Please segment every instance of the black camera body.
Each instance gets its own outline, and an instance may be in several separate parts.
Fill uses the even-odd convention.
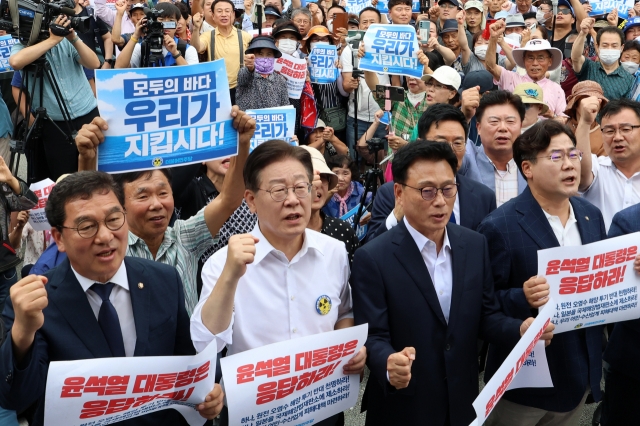
[[[164,58],[162,54],[162,50],[164,41],[164,24],[158,20],[161,12],[156,9],[143,8],[147,19],[144,25],[144,44],[148,54],[143,55],[144,62],[140,65],[147,68],[150,64],[159,61],[163,64]]]
[[[372,138],[366,141],[368,149],[370,154],[374,154],[381,150],[385,149],[385,139],[379,138]]]

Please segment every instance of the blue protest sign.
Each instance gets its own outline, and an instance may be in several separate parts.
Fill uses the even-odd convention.
[[[379,0],[376,7],[380,13],[387,13],[389,12],[388,7],[388,0]],[[420,13],[420,1],[418,0],[413,0],[412,3],[412,12],[415,13]]]
[[[291,142],[291,138],[294,134],[295,128],[295,118],[296,112],[294,107],[289,105],[285,107],[259,109],[251,110],[247,110],[246,113],[253,117],[256,121],[256,129],[253,138],[251,139],[250,152],[259,145],[264,142],[275,139]]]
[[[337,56],[337,50],[336,46],[328,45],[323,45],[314,48],[309,55],[310,67],[309,65],[310,79],[312,83],[321,84],[329,84],[335,82],[338,77],[338,70],[336,66]]]
[[[10,35],[0,36],[0,72],[9,71],[13,70],[9,63],[9,58],[11,54],[11,46],[19,41]]]
[[[224,60],[188,66],[106,70],[96,70],[96,83],[98,106],[101,116],[107,121],[109,128],[105,135],[105,142],[98,148],[98,170],[113,173],[160,168],[199,162],[236,155],[238,151],[237,131],[232,126],[230,95]]]
[[[362,241],[367,233],[368,225],[354,227],[354,220],[360,206],[360,203],[340,218],[340,219],[346,221],[349,225],[353,227],[359,240]],[[367,214],[367,210],[363,209],[361,216],[361,218]]]
[[[391,120],[390,113],[387,111],[385,111],[383,115],[380,119],[380,123],[382,124],[389,125]]]
[[[624,19],[628,19],[628,13],[629,9],[633,9],[634,5],[634,0],[606,0],[602,1],[589,1],[593,11],[589,12],[589,16],[594,16],[605,15],[609,13],[614,9],[618,9],[618,17]]]
[[[371,7],[371,0],[346,0],[345,8],[347,12],[355,14],[359,14],[361,10],[367,7]]]
[[[359,64],[359,69],[379,73],[401,75],[418,78],[423,76],[423,65],[418,62],[417,55],[420,50],[414,26],[406,25],[372,24],[364,36],[365,53]]]

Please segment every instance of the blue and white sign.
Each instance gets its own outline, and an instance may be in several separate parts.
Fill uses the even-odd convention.
[[[380,13],[387,13],[389,12],[388,7],[388,0],[379,0],[376,7]],[[415,13],[420,13],[420,1],[418,0],[413,0],[412,3],[412,12]]]
[[[633,9],[634,5],[634,0],[603,0],[599,1],[591,1],[588,3],[592,6],[592,10],[589,14],[589,16],[596,16],[605,15],[609,13],[614,9],[618,8],[618,17],[624,19],[628,19],[628,13],[629,9]]]
[[[96,86],[99,112],[109,125],[104,142],[98,149],[98,170],[110,173],[114,173],[161,168],[200,162],[237,155],[238,149],[238,135],[232,124],[230,95],[224,60],[180,67],[167,67],[105,70],[96,70]]]
[[[247,110],[246,113],[253,117],[256,121],[256,129],[253,138],[251,139],[250,152],[259,145],[264,142],[275,139],[290,142],[295,130],[295,120],[296,112],[294,107],[289,105],[285,107],[270,108],[251,110]]]
[[[354,227],[354,220],[360,206],[360,203],[340,218],[340,219],[346,221],[349,225],[353,227],[359,240],[362,241],[365,237],[367,233],[368,224],[363,226],[359,225],[356,227]],[[363,209],[361,216],[361,218],[367,214],[367,210]]]
[[[328,45],[321,45],[313,49],[310,54],[309,59],[310,64],[309,69],[311,83],[322,84],[329,84],[336,81],[338,77],[338,70],[336,66],[337,56],[337,50],[336,46]]]
[[[11,47],[19,41],[10,35],[6,35],[4,36],[0,36],[0,72],[11,71],[12,69],[9,63],[9,59],[11,54]]]
[[[383,115],[380,119],[380,123],[382,124],[389,125],[390,123],[391,118],[390,113],[389,111],[385,111]]]
[[[423,65],[418,62],[417,55],[420,50],[414,26],[406,25],[372,24],[364,36],[365,52],[364,57],[360,59],[359,69],[379,73],[409,76],[410,77],[421,78],[423,74]]]
[[[360,11],[365,8],[368,7],[372,7],[371,0],[346,0],[345,8],[347,12],[359,15]]]

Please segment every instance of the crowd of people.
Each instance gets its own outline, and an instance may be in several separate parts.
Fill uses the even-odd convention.
[[[344,374],[369,374],[362,403],[367,425],[411,425],[466,426],[476,417],[472,403],[478,394],[479,373],[490,380],[550,297],[550,285],[538,273],[537,250],[583,245],[640,231],[640,1],[621,19],[616,9],[595,17],[589,0],[471,0],[440,0],[416,13],[412,0],[388,0],[384,14],[375,0],[354,15],[343,1],[264,0],[262,17],[251,0],[241,8],[232,0],[157,1],[117,0],[113,9],[105,0],[75,0],[75,16],[89,19],[90,31],[82,33],[71,28],[71,16],[61,15],[50,24],[50,35],[37,42],[17,41],[11,51],[13,112],[0,100],[0,373],[0,425],[17,426],[19,417],[34,426],[44,423],[44,398],[49,362],[111,357],[191,355],[214,343],[221,358],[273,343],[368,323],[367,343],[344,367]],[[97,155],[109,126],[99,112],[95,83],[95,69],[191,65],[216,60],[224,60],[239,155],[190,165],[110,175],[97,171]],[[506,390],[485,423],[492,426],[578,426],[585,403],[600,403],[594,422],[606,426],[631,425],[640,420],[640,319],[556,334],[552,323],[541,334],[553,387]],[[420,78],[358,70],[367,47],[347,42],[348,30],[367,31],[372,24],[414,26],[420,47],[414,56],[425,72]],[[275,60],[284,54],[307,60],[313,48],[336,45],[338,75],[334,82],[319,85],[307,76],[300,99],[289,98],[286,76],[274,71]],[[249,153],[257,122],[244,111],[292,105],[297,113],[293,139],[263,142]],[[32,125],[42,136],[26,147],[27,175],[23,181],[9,168],[10,140]],[[48,178],[56,182],[45,208],[51,231],[36,231],[29,223],[29,212],[39,201],[28,185]],[[218,383],[196,409],[208,421],[228,425],[223,388]],[[178,411],[164,410],[121,422],[125,425],[186,425]],[[162,57],[150,54],[149,18],[163,24]],[[54,80],[33,84],[40,58],[45,58]],[[361,205],[365,211],[354,225],[344,220]],[[379,85],[392,86],[397,97],[389,99],[376,89]],[[343,425],[343,412],[316,424]],[[348,13],[347,28],[334,28],[335,16]],[[429,36],[422,38],[422,21],[429,21]],[[366,170],[377,179],[363,181]],[[640,274],[640,255],[633,265]]]

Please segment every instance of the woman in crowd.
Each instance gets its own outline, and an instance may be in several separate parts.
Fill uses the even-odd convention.
[[[363,194],[365,190],[362,184],[356,180],[358,177],[358,168],[356,163],[349,157],[345,155],[338,155],[331,158],[329,162],[327,163],[332,172],[338,176],[337,192],[331,198],[323,210],[326,215],[333,217],[341,217],[357,206],[360,202]],[[370,192],[365,199],[365,208],[372,196]]]

